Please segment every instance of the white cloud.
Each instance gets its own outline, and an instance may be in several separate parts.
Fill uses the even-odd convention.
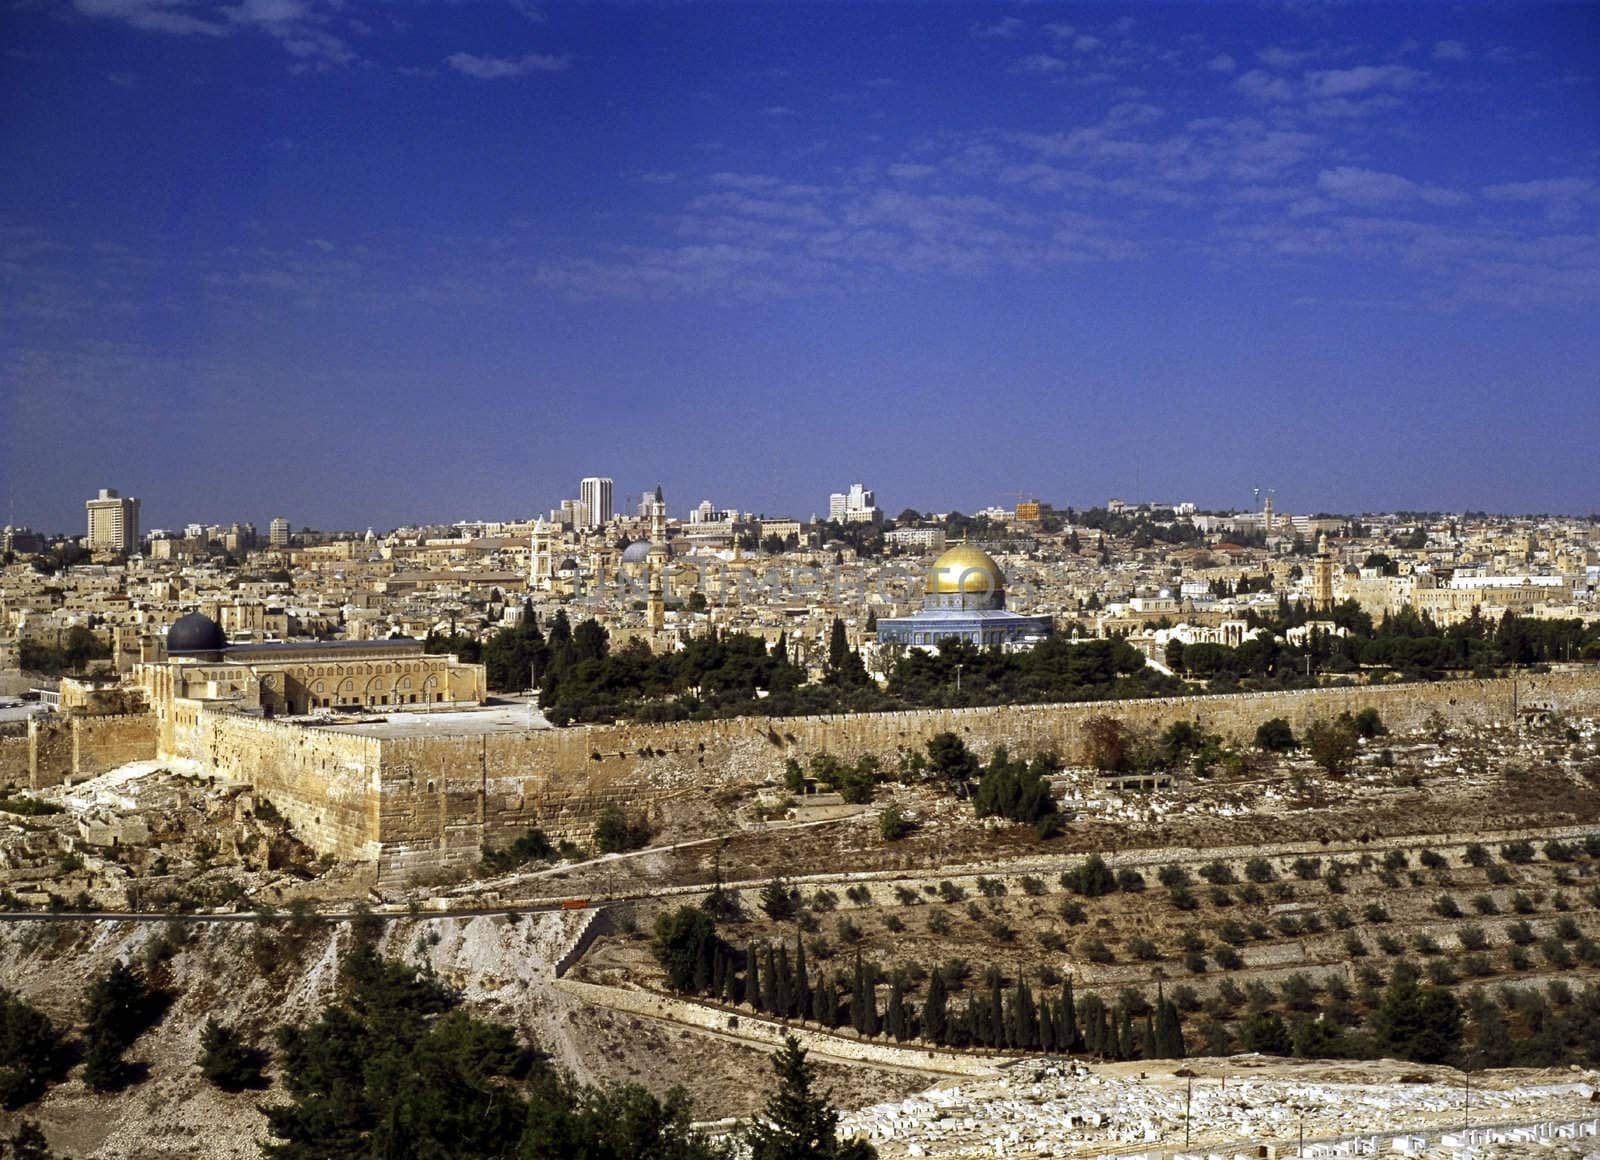
[[[1099,38],[1085,34],[1075,38],[1072,45],[1076,51],[1082,53],[1091,52],[1101,47],[1103,43]]]
[[[139,29],[178,35],[204,35],[218,37],[227,35],[228,29],[226,25],[197,17],[183,10],[182,0],[74,0],[74,6],[80,13],[92,17],[119,20]]]
[[[1358,66],[1347,69],[1314,71],[1307,73],[1305,78],[1308,95],[1314,98],[1327,98],[1344,97],[1376,90],[1402,91],[1415,87],[1426,75],[1416,70],[1397,65],[1380,66]]]
[[[900,180],[918,180],[932,175],[937,172],[936,167],[929,165],[901,163],[896,163],[887,167],[887,172],[890,176]]]
[[[1223,53],[1217,55],[1207,62],[1207,66],[1210,70],[1223,73],[1233,73],[1236,68],[1236,60],[1230,55]]]
[[[1072,38],[1077,32],[1073,25],[1062,23],[1051,23],[1044,26],[1044,31],[1049,35],[1057,39],[1064,40]]]
[[[223,7],[222,11],[235,23],[262,25],[285,25],[304,19],[308,14],[305,5],[298,0],[244,0],[238,5]]]
[[[1433,59],[1453,61],[1465,61],[1469,59],[1469,53],[1463,42],[1455,40],[1438,41],[1433,47],[1432,53]]]
[[[973,36],[980,39],[1012,39],[1025,29],[1025,23],[1017,17],[1006,16],[992,24],[974,24],[971,30]]]
[[[1274,46],[1258,51],[1256,57],[1270,68],[1279,69],[1289,69],[1317,55],[1310,51],[1293,51]]]
[[[1594,193],[1597,185],[1592,178],[1569,178],[1547,179],[1494,185],[1484,188],[1483,194],[1488,200],[1517,202],[1538,202],[1582,199]]]
[[[1454,206],[1463,204],[1470,200],[1465,194],[1439,187],[1422,185],[1402,176],[1353,166],[1342,166],[1321,171],[1317,179],[1317,186],[1324,193],[1354,205],[1374,206],[1407,201],[1417,201],[1436,206]]]
[[[552,73],[566,70],[571,63],[568,57],[529,52],[520,58],[510,59],[479,56],[463,52],[456,52],[447,57],[445,63],[454,70],[478,79],[496,79],[521,76],[536,73]]]
[[[1253,69],[1239,76],[1234,83],[1234,87],[1249,97],[1264,102],[1283,103],[1292,99],[1294,95],[1293,86],[1285,79],[1273,76],[1263,70]]]
[[[1018,59],[1011,68],[1013,72],[1047,75],[1059,74],[1067,69],[1065,61],[1052,55],[1044,53],[1037,53]]]

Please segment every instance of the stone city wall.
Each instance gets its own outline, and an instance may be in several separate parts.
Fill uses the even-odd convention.
[[[21,777],[33,790],[77,782],[133,761],[153,759],[156,755],[157,722],[148,714],[100,716],[71,716],[55,714],[29,719],[26,738],[26,762]]]
[[[25,722],[17,722],[0,728],[0,785],[27,785],[30,781],[30,750],[28,730]]]
[[[849,760],[869,752],[891,761],[897,752],[917,751],[937,732],[955,731],[980,755],[1003,743],[1017,754],[1052,749],[1074,763],[1084,760],[1083,724],[1093,716],[1112,715],[1134,729],[1160,730],[1177,720],[1194,720],[1234,741],[1249,742],[1261,721],[1282,716],[1299,732],[1313,721],[1373,706],[1392,730],[1418,729],[1435,713],[1451,723],[1509,723],[1516,707],[1600,713],[1600,669],[1519,676],[1514,694],[1511,680],[1479,680],[1275,693],[794,718],[753,718],[654,725],[629,724],[456,737],[382,739],[381,878],[391,882],[428,868],[465,867],[475,862],[481,846],[502,847],[533,825],[552,837],[587,841],[598,812],[611,803],[635,813],[683,790],[781,778],[784,760],[826,751]]]
[[[297,836],[317,851],[349,858],[376,859],[379,852],[379,742],[373,738],[222,712],[202,711],[199,724],[200,749],[194,754],[206,774],[250,785],[289,821]]]

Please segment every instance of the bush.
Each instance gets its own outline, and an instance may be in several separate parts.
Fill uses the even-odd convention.
[[[1344,947],[1347,954],[1351,957],[1365,957],[1369,952],[1368,948],[1359,935],[1352,931],[1346,934],[1344,941]]]
[[[1007,893],[1007,889],[1002,881],[981,876],[976,879],[975,885],[981,895],[987,898],[1004,897]]]
[[[801,906],[801,898],[799,889],[790,885],[780,876],[776,876],[761,887],[759,907],[771,919],[776,922],[788,921],[797,914]]]
[[[1296,858],[1292,865],[1292,871],[1297,878],[1306,881],[1316,880],[1321,875],[1321,859],[1302,856]]]
[[[1087,912],[1081,904],[1071,899],[1063,899],[1058,909],[1062,918],[1069,925],[1081,925],[1088,920]]]
[[[1466,925],[1457,929],[1456,934],[1462,948],[1469,951],[1476,951],[1485,949],[1488,945],[1488,937],[1482,928],[1476,925]]]
[[[1505,932],[1509,941],[1515,945],[1521,947],[1531,945],[1535,940],[1536,936],[1529,923],[1524,920],[1519,920],[1506,925]]]
[[[1176,909],[1182,911],[1193,911],[1199,906],[1199,900],[1188,887],[1179,886],[1172,888],[1169,892],[1169,902]]]
[[[899,805],[891,803],[880,812],[878,822],[880,836],[883,840],[891,842],[900,840],[912,832],[912,824]]]
[[[1501,847],[1500,853],[1503,860],[1517,864],[1525,864],[1531,862],[1535,856],[1535,851],[1532,843],[1526,840],[1518,840]]]
[[[1439,897],[1434,904],[1434,909],[1441,917],[1452,919],[1461,917],[1463,913],[1458,903],[1452,896],[1445,895]]]
[[[1096,897],[1111,893],[1116,889],[1116,878],[1099,854],[1092,854],[1086,861],[1060,875],[1060,885],[1076,894],[1088,897]]]
[[[1182,866],[1168,864],[1162,867],[1158,872],[1158,880],[1161,885],[1170,889],[1189,885],[1191,881],[1190,875]]]
[[[1038,876],[1026,875],[1021,878],[1020,884],[1025,895],[1031,897],[1043,896],[1046,892],[1045,883]]]
[[[1128,940],[1126,947],[1129,954],[1137,960],[1147,962],[1160,960],[1162,956],[1158,946],[1150,939],[1140,936],[1136,936]]]
[[[1512,877],[1509,871],[1502,865],[1492,863],[1484,868],[1487,881],[1492,885],[1501,886],[1512,883]]]
[[[619,807],[612,805],[603,811],[595,827],[594,836],[595,848],[604,854],[624,852],[642,848],[647,845],[652,835],[650,828],[641,820],[630,820]]]
[[[1364,920],[1372,924],[1382,924],[1390,921],[1390,916],[1384,907],[1376,902],[1368,904],[1363,911]]]
[[[1511,898],[1511,909],[1518,914],[1533,914],[1536,908],[1533,899],[1519,890]]]
[[[1434,870],[1445,869],[1448,865],[1447,858],[1430,848],[1424,848],[1419,854],[1419,861],[1423,867]]]
[[[1237,879],[1232,870],[1227,864],[1220,861],[1214,861],[1202,867],[1198,872],[1202,878],[1214,885],[1226,885],[1235,883]]]
[[[1129,866],[1117,871],[1116,878],[1118,890],[1129,893],[1138,893],[1144,891],[1146,884],[1144,876]]]
[[[249,1089],[266,1087],[263,1070],[269,1058],[266,1052],[246,1044],[235,1030],[212,1019],[207,1020],[201,1039],[202,1050],[198,1063],[206,1080],[222,1090],[234,1093]]]
[[[1375,937],[1379,948],[1384,954],[1391,956],[1398,956],[1404,953],[1404,944],[1395,936],[1387,932],[1381,932]]]
[[[1096,937],[1090,936],[1079,941],[1077,948],[1079,955],[1092,963],[1101,964],[1109,964],[1115,961],[1114,954],[1104,941]]]
[[[1233,947],[1225,943],[1218,943],[1213,950],[1212,957],[1218,966],[1226,970],[1236,970],[1242,968],[1244,964],[1243,956]]]
[[[1245,874],[1249,881],[1253,883],[1262,884],[1274,881],[1277,875],[1270,861],[1262,856],[1254,856],[1247,861],[1245,868]]]
[[[8,990],[0,987],[0,1107],[14,1111],[36,1100],[61,1070],[62,1036],[47,1015]]]
[[[1254,743],[1256,747],[1268,752],[1287,752],[1297,747],[1297,742],[1290,724],[1286,719],[1279,717],[1262,722],[1255,731]]]
[[[1499,914],[1499,908],[1493,897],[1487,894],[1477,894],[1472,900],[1472,907],[1476,913],[1487,916]]]
[[[699,907],[679,906],[675,912],[658,914],[653,931],[652,948],[654,956],[667,973],[667,983],[672,989],[682,992],[699,992],[709,986],[714,973],[716,957],[725,953],[725,946],[717,933],[715,921]]]

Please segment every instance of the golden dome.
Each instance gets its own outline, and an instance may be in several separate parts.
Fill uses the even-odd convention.
[[[996,562],[985,552],[963,543],[950,548],[937,559],[928,572],[925,590],[927,594],[996,593],[1004,588],[1004,576]]]

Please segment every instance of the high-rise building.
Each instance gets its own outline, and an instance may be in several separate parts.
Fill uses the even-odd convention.
[[[123,497],[114,489],[100,489],[98,497],[86,501],[87,525],[87,546],[92,551],[112,551],[127,554],[135,552],[139,544],[139,519],[140,501],[133,497]]]
[[[834,493],[830,495],[829,510],[829,519],[836,522],[847,523],[869,522],[876,523],[881,522],[882,514],[876,505],[874,492],[866,488],[860,483],[853,483],[847,493]]]
[[[602,527],[609,523],[613,516],[613,479],[605,477],[586,477],[580,483],[580,498],[587,508],[587,527]]]
[[[290,541],[291,531],[290,521],[286,518],[280,516],[272,520],[269,526],[269,545],[274,548],[287,547]]]

